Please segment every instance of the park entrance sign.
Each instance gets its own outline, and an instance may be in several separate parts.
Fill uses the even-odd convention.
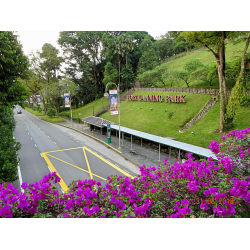
[[[165,97],[162,95],[128,95],[127,98],[127,100],[134,101],[150,101],[159,102],[163,102],[165,98],[165,102],[178,103],[186,103],[185,99],[185,95],[174,95],[176,96],[170,95],[172,96],[166,95]]]

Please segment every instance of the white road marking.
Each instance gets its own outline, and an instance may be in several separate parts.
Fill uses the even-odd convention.
[[[29,132],[28,133],[29,135]]]
[[[48,167],[49,169],[52,174],[51,168],[50,170],[49,166],[48,165]]]
[[[31,140],[33,140],[32,137]]]
[[[24,193],[24,190],[25,189],[21,188],[22,182],[22,178],[20,168],[19,162],[18,164],[18,170],[19,180],[20,184],[21,192]]]
[[[57,143],[55,142],[54,142],[55,144]]]
[[[43,157],[41,153],[40,152],[40,156]]]
[[[36,147],[37,147],[36,143],[35,146]]]
[[[51,137],[49,136],[48,136],[49,138]]]
[[[124,169],[125,172],[130,173],[128,171]]]

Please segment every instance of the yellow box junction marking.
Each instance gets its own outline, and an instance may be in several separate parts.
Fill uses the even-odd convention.
[[[46,154],[49,156],[56,159],[69,165],[74,167],[87,173],[88,173],[90,172],[86,170],[72,164],[58,158],[49,154]],[[102,177],[92,173],[92,175],[96,176],[97,177],[106,181],[108,179],[106,179]]]
[[[86,153],[85,149],[86,150],[94,155],[112,167],[126,176],[130,177],[130,178],[134,179],[134,177],[124,171],[115,165],[105,159],[97,154],[93,152],[89,149],[85,147],[78,147],[74,148],[71,148],[59,150],[45,152],[41,153],[52,172],[56,172],[57,174],[60,178],[60,182],[59,182],[64,192],[66,192],[68,191],[68,187],[56,169],[51,162],[48,157],[49,156],[67,164],[85,172],[90,174],[90,178],[93,179],[93,176],[97,177],[106,181],[106,179],[91,172],[91,170],[87,157]],[[80,149],[78,148],[82,148],[86,161],[86,163],[88,167],[88,171],[72,164],[65,161],[49,154],[50,153],[64,151],[76,149]]]

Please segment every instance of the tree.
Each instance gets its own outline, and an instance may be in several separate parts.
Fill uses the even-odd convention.
[[[64,52],[66,59],[67,66],[66,71],[70,76],[71,80],[76,84],[77,88],[76,94],[79,100],[85,102],[90,102],[94,100],[98,95],[103,94],[105,87],[103,82],[103,78],[104,68],[106,61],[103,54],[101,51],[103,47],[102,42],[102,36],[105,34],[113,33],[115,32],[92,31],[61,31],[59,37],[58,42]]]
[[[209,87],[211,87],[212,81],[217,78],[218,78],[218,74],[217,63],[215,62],[211,62],[208,68],[207,80],[209,83]]]
[[[212,52],[215,57],[217,64],[219,80],[220,92],[220,117],[219,130],[222,131],[224,126],[225,119],[225,115],[227,103],[226,87],[225,74],[225,39],[228,38],[233,35],[233,32],[219,31],[191,31],[187,32],[183,32],[183,35],[187,41],[193,41],[194,44],[199,45],[205,47],[211,52]]]
[[[111,62],[108,62],[105,67],[104,78],[103,80],[105,84],[110,83],[108,82],[118,83],[119,73],[115,67],[114,68]]]
[[[186,84],[189,89],[189,84],[194,76],[192,78],[192,74],[199,68],[204,66],[203,65],[200,61],[199,59],[193,59],[189,60],[185,63],[184,68],[185,71],[181,71],[179,72],[179,76]]]
[[[207,82],[208,80],[209,69],[209,65],[202,65],[202,66],[198,68],[194,71],[191,74],[191,78],[192,82],[197,83],[197,84],[201,82]],[[209,82],[209,86],[211,87],[211,82]]]
[[[167,33],[164,35],[160,36],[160,37],[156,42],[158,45],[159,49],[159,53],[161,60],[164,60],[171,56],[175,55],[174,48],[174,39],[169,35],[171,34]]]
[[[5,31],[0,31],[0,107],[5,106],[12,107],[17,104],[22,104],[26,99],[28,95],[27,88],[23,86],[19,80],[19,78],[23,78],[23,79],[27,77],[28,65],[28,58],[24,54],[22,50],[22,45],[18,42],[17,37],[13,32]]]
[[[18,166],[17,152],[20,148],[20,143],[15,141],[13,138],[13,132],[15,128],[15,122],[13,112],[11,108],[18,104],[22,105],[28,96],[28,91],[26,87],[21,84],[20,79],[23,79],[27,77],[28,65],[28,59],[23,53],[21,44],[18,42],[17,37],[13,32],[4,31],[0,31],[0,132],[1,136],[0,145],[0,182],[14,182],[17,178],[17,164]]]
[[[151,70],[158,65],[159,61],[160,61],[159,50],[156,43],[152,42],[149,36],[146,36],[143,40],[140,46],[140,50],[142,54],[142,55],[139,60],[139,64],[138,73],[140,74],[148,70]]]
[[[181,72],[178,70],[174,70],[174,69],[172,70],[168,70],[164,73],[162,77],[165,81],[168,80],[171,82],[171,88],[173,85],[173,83],[175,80],[178,88],[180,87],[179,85],[181,78]]]
[[[246,42],[246,44],[242,54],[241,67],[239,75],[235,85],[232,91],[227,108],[226,112],[225,117],[226,122],[229,127],[232,125],[232,122],[236,113],[237,110],[240,105],[240,101],[242,98],[244,94],[244,86],[246,82],[247,76],[246,78],[247,73],[245,70],[247,64],[249,67],[249,63],[250,62],[246,63],[245,58],[246,54],[250,41],[250,35],[246,36],[248,37],[243,38]]]

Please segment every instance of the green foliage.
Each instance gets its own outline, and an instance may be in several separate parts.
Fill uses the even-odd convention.
[[[21,44],[17,41],[17,36],[12,33],[14,32],[4,31],[0,31],[0,106],[7,106],[11,107],[16,104],[22,104],[26,99],[28,95],[27,89],[20,83],[19,78],[24,78],[27,76],[28,64],[28,59],[23,53]]]
[[[168,115],[168,119],[171,119],[173,115],[174,112],[170,112]]]
[[[67,111],[64,111],[58,114],[61,116],[64,116],[70,118],[71,116],[71,114],[66,112]]]
[[[106,84],[110,82],[112,82],[117,83],[119,78],[119,74],[118,70],[114,67],[113,66],[111,62],[108,62],[105,67],[104,77],[103,82]]]
[[[70,111],[70,107],[60,106],[60,112],[69,111]]]
[[[96,117],[99,117],[107,112],[109,110],[103,110],[97,114],[96,113]]]
[[[56,110],[52,108],[50,108],[47,110],[47,114],[49,117],[56,116]]]
[[[241,107],[242,106],[249,107],[250,109],[250,96],[243,96],[240,102]]]
[[[178,87],[180,87],[179,82],[180,84],[181,76],[181,71],[177,70],[168,70],[162,75],[162,79],[163,78],[165,82],[168,81],[170,81],[171,85],[169,86],[173,87],[173,83],[174,81],[176,82]]]
[[[19,104],[23,105],[29,94],[27,88],[22,85],[19,78],[26,78],[28,69],[28,59],[23,53],[21,44],[18,42],[17,37],[13,32],[5,31],[0,31],[0,133],[1,137],[0,144],[0,181],[12,182],[17,179],[17,164],[18,166],[17,152],[20,148],[20,143],[15,141],[13,138],[13,133],[15,126],[13,111],[11,109],[14,105]]]
[[[235,116],[236,112],[240,105],[240,101],[242,98],[244,94],[244,87],[243,89],[244,83],[244,77],[239,77],[231,93],[226,110],[225,119],[225,123],[230,125],[232,123],[233,119]]]
[[[152,70],[153,68],[157,66],[160,61],[159,49],[156,43],[152,42],[149,36],[146,36],[143,40],[140,46],[140,50],[142,54],[142,55],[140,58],[138,66],[138,73],[140,73],[140,74],[148,70]]]
[[[0,111],[0,132],[1,136],[0,145],[0,183],[5,182],[12,182],[16,180],[17,178],[17,164],[18,166],[17,152],[20,148],[20,143],[13,139],[13,132],[15,128],[15,122],[13,112],[10,108],[6,107],[3,107]]]
[[[41,119],[46,121],[54,123],[61,122],[65,122],[66,120],[62,118],[54,117],[42,117]]]

